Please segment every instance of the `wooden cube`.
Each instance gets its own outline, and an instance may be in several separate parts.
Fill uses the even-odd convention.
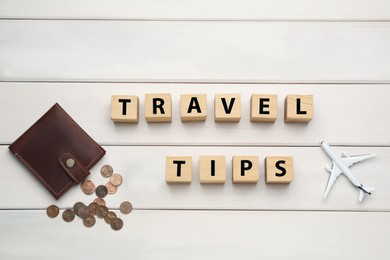
[[[277,110],[278,104],[277,99],[277,95],[254,94],[251,97],[251,111],[250,118],[251,122],[275,122],[277,118]]]
[[[214,109],[215,117],[215,121],[220,122],[236,122],[240,121],[241,117],[241,98],[240,94],[216,94],[215,97],[215,105]]]
[[[173,156],[169,157],[166,157],[166,175],[165,179],[167,183],[191,183],[192,179],[192,157],[188,156],[177,156],[171,157]]]
[[[258,156],[233,156],[233,183],[257,183],[259,179],[259,167]]]
[[[113,95],[111,98],[111,117],[112,121],[116,122],[137,123],[139,122],[139,103],[138,98],[137,96],[123,95]]]
[[[226,167],[225,156],[200,156],[200,183],[205,184],[221,184],[225,183],[226,177]]]
[[[270,156],[265,158],[265,180],[267,184],[287,184],[293,181],[293,157],[287,156]]]
[[[285,122],[290,123],[290,122],[295,123],[307,123],[312,120],[313,116],[313,95],[287,95],[285,101]]]
[[[167,93],[163,93],[159,94],[146,94],[145,97],[145,118],[147,122],[171,122],[172,120],[172,109],[171,94]]]
[[[207,116],[207,98],[206,94],[184,94],[182,95],[181,96],[181,119],[183,122],[186,121],[205,121]]]

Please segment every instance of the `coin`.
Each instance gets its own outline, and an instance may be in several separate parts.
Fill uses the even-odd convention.
[[[104,218],[104,219],[107,224],[110,224],[111,223],[113,219],[117,218],[116,214],[114,212],[110,211],[108,213]]]
[[[109,194],[111,195],[116,193],[118,189],[119,188],[111,184],[111,182],[107,182],[105,185],[108,191],[108,195]]]
[[[109,210],[108,209],[106,206],[98,206],[96,209],[96,214],[99,218],[103,218],[107,216]]]
[[[98,204],[100,206],[105,206],[106,204],[105,200],[101,198],[96,198],[93,202]]]
[[[92,215],[96,215],[96,209],[99,205],[95,202],[91,202],[93,203],[90,203],[88,207],[89,207],[90,211],[91,216]]]
[[[110,177],[113,173],[113,168],[109,165],[104,165],[101,169],[101,175],[106,178]]]
[[[123,226],[123,222],[122,219],[118,218],[116,218],[112,220],[110,224],[112,229],[118,231],[116,230],[120,230]]]
[[[119,174],[113,174],[110,178],[110,183],[113,185],[117,187],[121,185],[122,183],[122,176]]]
[[[120,212],[123,214],[129,214],[132,210],[132,204],[130,202],[126,201],[125,201],[121,203],[120,208]]]
[[[59,208],[55,205],[51,205],[47,208],[46,212],[48,217],[53,218],[57,217],[59,213]]]
[[[86,195],[90,195],[94,193],[95,189],[95,185],[92,181],[88,180],[85,180],[85,181],[81,183],[81,189]]]
[[[94,226],[96,222],[96,220],[94,216],[93,215],[89,215],[87,218],[83,219],[83,222],[84,226],[89,228],[90,227]]]
[[[62,216],[63,220],[67,222],[70,222],[74,220],[75,216],[75,214],[73,210],[71,209],[67,209],[63,212]]]
[[[95,192],[97,197],[102,198],[103,198],[108,194],[108,190],[106,186],[104,185],[99,185],[98,187],[97,185]]]
[[[87,218],[90,214],[90,208],[85,205],[83,205],[79,207],[76,212],[76,215],[83,219]]]
[[[81,202],[78,202],[74,204],[73,209],[76,214],[78,210],[81,206],[83,206],[84,205],[85,207],[85,204]]]

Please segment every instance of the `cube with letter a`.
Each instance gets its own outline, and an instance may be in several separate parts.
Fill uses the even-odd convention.
[[[257,183],[259,179],[259,167],[258,156],[233,156],[233,173],[232,175],[233,179],[233,183]]]
[[[165,179],[167,183],[191,183],[192,179],[192,157],[188,156],[169,156],[171,157],[166,157],[166,175]]]
[[[293,181],[293,157],[287,156],[268,156],[265,160],[265,180],[267,184],[287,184]]]
[[[125,95],[113,95],[111,98],[111,118],[114,122],[137,123],[138,123],[139,119],[139,108],[138,110],[139,105],[138,98],[137,96]]]
[[[207,116],[207,98],[206,94],[184,94],[182,95],[181,96],[181,119],[183,122],[188,121],[205,121]]]
[[[285,101],[285,122],[290,123],[307,123],[312,120],[313,116],[313,95],[287,95]]]

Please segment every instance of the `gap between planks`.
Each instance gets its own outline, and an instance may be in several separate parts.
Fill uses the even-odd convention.
[[[62,84],[107,84],[175,84],[200,85],[216,84],[214,85],[241,85],[245,84],[250,85],[390,85],[390,81],[383,80],[379,81],[367,81],[363,80],[357,81],[325,81],[321,80],[317,81],[289,81],[261,80],[250,80],[246,81],[240,80],[233,80],[227,81],[215,79],[213,80],[148,80],[144,79],[132,80],[74,80],[60,80],[56,79],[50,80],[4,80],[0,79],[0,83],[15,83],[48,84],[55,83]]]
[[[390,210],[328,210],[312,210],[308,209],[294,210],[288,209],[284,210],[266,209],[228,209],[230,208],[223,209],[201,208],[203,209],[191,208],[133,208],[132,212],[128,215],[130,215],[135,211],[154,212],[159,211],[163,211],[167,212],[172,211],[172,212],[176,211],[201,212],[259,212],[257,213],[264,212],[281,212],[279,213],[288,212],[306,212],[311,213],[309,212],[322,213],[390,213]],[[27,211],[31,212],[36,211],[46,211],[46,208],[0,208],[0,215],[2,211],[3,212],[20,211]],[[111,210],[119,211],[118,206],[113,208],[108,208]],[[64,210],[70,207],[59,207],[60,210]]]
[[[83,17],[75,18],[47,18],[39,17],[35,18],[13,17],[5,17],[0,17],[0,20],[7,21],[110,21],[119,22],[123,21],[130,22],[128,21],[147,22],[149,21],[154,22],[260,22],[301,23],[311,22],[326,23],[386,23],[390,22],[390,19],[255,19],[241,19],[239,18],[235,19],[203,18],[162,18],[81,18]]]

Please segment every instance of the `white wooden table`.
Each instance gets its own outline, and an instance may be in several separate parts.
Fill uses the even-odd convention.
[[[0,259],[334,259],[388,259],[390,255],[388,243],[390,236],[390,126],[388,114],[390,110],[390,2],[383,0],[359,1],[258,0],[157,1],[149,0],[83,0],[0,0],[0,178]],[[125,224],[121,231],[115,232],[101,220],[91,229],[85,228],[79,218],[68,224],[59,217],[50,220],[46,215],[45,208],[53,203],[64,209],[79,201],[88,203],[95,197],[86,195],[76,186],[56,202],[40,183],[9,153],[8,146],[55,103],[59,103],[89,134],[107,150],[107,154],[91,171],[90,179],[96,183],[105,183],[99,172],[101,165],[111,164],[125,179],[117,194],[108,197],[107,202],[116,212],[121,201],[130,200],[135,211],[123,217]],[[366,185],[377,187],[374,194],[358,203],[358,193],[345,177],[340,176],[325,202],[322,198],[328,178],[324,165],[331,163],[318,144],[325,139],[339,152],[345,150],[349,153],[378,153],[377,157],[352,168],[353,172]],[[283,121],[283,100],[287,94],[314,94],[314,119],[308,124],[288,124]],[[264,179],[264,158],[271,155],[286,155],[294,157],[295,180],[289,185],[266,185]],[[172,93],[173,123],[147,124],[143,115],[145,93]],[[111,94],[137,95],[140,100],[140,122],[136,124],[114,124],[110,119]],[[260,182],[255,185],[233,185],[231,181],[231,158],[235,155],[258,155],[260,163]],[[242,100],[242,117],[240,123],[215,123],[213,117],[213,98],[216,93],[240,93]],[[250,123],[249,96],[258,93],[278,95],[279,117],[275,123]],[[227,182],[223,185],[200,185],[199,180],[199,155],[225,155],[227,162]],[[166,185],[165,180],[165,158],[170,155],[193,156],[193,182],[189,185]],[[201,123],[180,121],[180,94],[206,93],[208,101],[208,119]]]

